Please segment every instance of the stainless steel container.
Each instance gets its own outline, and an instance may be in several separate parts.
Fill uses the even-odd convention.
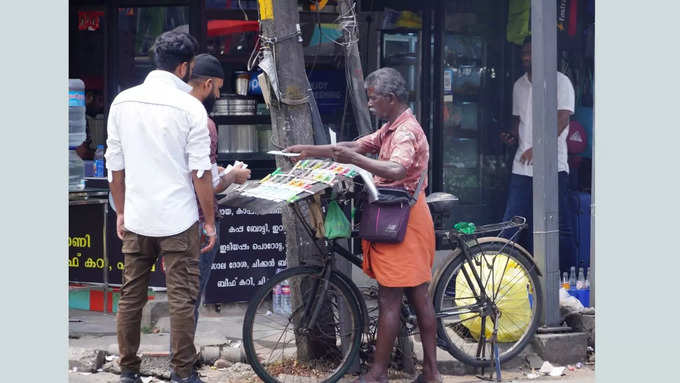
[[[218,128],[218,153],[243,153],[256,152],[258,149],[257,125],[220,125]]]
[[[255,115],[257,108],[257,100],[254,98],[229,94],[231,95],[222,95],[222,97],[216,101],[214,109],[214,115],[232,116],[237,115]]]
[[[236,94],[245,96],[247,95],[250,76],[248,72],[234,72],[234,80],[235,82],[234,87]]]
[[[242,153],[247,152],[255,152],[258,150],[257,143],[257,125],[231,125],[226,128],[230,130],[230,148],[232,152]]]
[[[231,142],[230,131],[230,125],[218,125],[218,153],[231,153],[230,142]]]

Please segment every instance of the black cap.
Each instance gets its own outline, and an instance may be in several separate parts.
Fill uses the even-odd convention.
[[[194,66],[192,72],[192,76],[213,77],[224,79],[224,72],[221,64],[217,58],[209,54],[200,54],[195,57],[194,62]]]

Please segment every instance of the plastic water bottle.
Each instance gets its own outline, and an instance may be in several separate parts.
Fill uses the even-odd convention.
[[[581,290],[585,289],[585,278],[583,266],[579,268],[578,276],[577,280],[576,287],[578,290]]]
[[[587,272],[587,273],[585,281],[585,286],[584,288],[588,290],[590,289],[590,284],[591,272],[590,267],[588,267]]]
[[[94,177],[105,177],[104,154],[104,145],[100,144],[97,147],[94,157]]]
[[[281,308],[282,314],[290,315],[292,313],[291,300],[290,291],[290,287],[288,281],[284,280],[281,284]]]
[[[272,294],[272,311],[277,314],[281,314],[281,286],[280,284],[276,284],[273,289]]]
[[[568,274],[567,272],[563,272],[561,284],[561,287],[565,289],[565,290],[569,290],[570,286],[569,281]]]
[[[571,266],[570,271],[569,277],[569,281],[570,289],[576,289],[577,280],[576,275],[576,270],[575,266]]]
[[[277,314],[282,314],[281,303],[281,284],[276,284],[273,289],[272,294],[272,311]],[[283,270],[283,269],[276,268],[275,274],[277,274]]]
[[[69,79],[69,97],[68,101],[69,109],[69,147],[78,147],[86,138],[86,123],[85,84],[81,79]]]
[[[78,155],[75,150],[69,150],[69,190],[82,190],[84,187],[84,163]]]
[[[69,96],[68,100],[69,110],[69,190],[83,190],[84,166],[82,159],[75,153],[75,148],[81,144],[86,138],[85,95],[85,85],[82,80],[76,79],[69,79]]]

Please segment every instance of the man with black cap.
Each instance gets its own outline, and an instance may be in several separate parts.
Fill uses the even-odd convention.
[[[188,84],[192,87],[191,94],[203,103],[208,114],[212,111],[216,99],[220,95],[219,90],[223,84],[224,72],[218,59],[208,54],[200,54],[195,57],[193,70]],[[212,119],[208,117],[208,127],[210,138],[210,160],[212,168],[212,182],[215,194],[222,192],[233,183],[244,184],[250,177],[251,170],[243,168],[239,165],[223,176],[219,176],[220,169],[217,165],[217,149],[218,135],[215,123]],[[217,235],[216,246],[201,254],[199,264],[200,273],[199,278],[199,291],[195,306],[195,327],[197,323],[202,295],[206,288],[210,273],[212,264],[219,248],[220,228],[221,217],[218,212],[218,203],[214,197],[214,206],[215,226]],[[199,224],[201,228],[205,220],[204,214],[199,204]],[[206,240],[201,234],[201,241]]]

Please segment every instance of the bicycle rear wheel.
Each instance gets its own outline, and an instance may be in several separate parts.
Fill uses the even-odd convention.
[[[243,332],[244,347],[248,361],[261,379],[266,382],[298,381],[311,382],[334,382],[341,378],[347,371],[359,351],[361,336],[361,319],[358,302],[344,282],[333,274],[328,281],[321,276],[322,268],[312,266],[304,266],[286,270],[276,275],[260,288],[250,302],[244,319]],[[290,311],[273,312],[272,291],[275,286],[287,280],[291,288]],[[311,313],[316,305],[321,305],[317,319],[313,325],[305,326],[306,321],[311,317]]]
[[[480,275],[483,286],[492,303],[500,313],[498,320],[498,349],[501,363],[512,358],[521,352],[536,331],[542,307],[542,294],[535,264],[516,248],[506,242],[491,242],[474,246],[470,250],[476,272]],[[438,336],[446,341],[449,353],[462,362],[473,366],[484,367],[492,365],[490,341],[494,324],[489,312],[482,309],[482,301],[474,295],[475,291],[478,296],[481,291],[464,256],[460,254],[447,267],[437,282],[434,298],[435,311],[438,315]],[[471,312],[454,315],[445,315],[446,311],[462,310],[466,306]],[[464,267],[472,283],[468,282],[463,272]]]

